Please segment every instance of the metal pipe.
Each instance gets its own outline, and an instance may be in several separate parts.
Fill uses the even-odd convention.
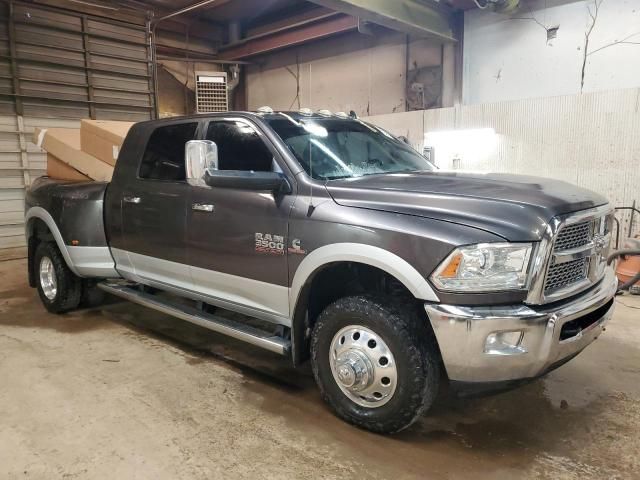
[[[633,231],[633,224],[634,216],[636,209],[636,202],[634,199],[631,209],[631,213],[629,223],[629,229],[628,238],[631,238]]]
[[[157,58],[159,60],[170,60],[179,61],[187,63],[211,63],[218,64],[241,65],[246,65],[251,64],[251,62],[235,60],[232,61],[228,60],[224,60],[213,58],[205,58],[191,57],[187,60],[185,57],[168,55],[158,55]]]
[[[234,64],[229,68],[231,76],[231,80],[227,84],[227,92],[232,93],[234,89],[238,86],[240,79],[240,65]]]
[[[184,14],[210,4],[211,4],[216,2],[220,0],[205,0],[195,4],[185,7],[163,16],[157,19],[152,23],[156,24],[168,19]]]
[[[615,251],[610,254],[607,258],[607,265],[610,265],[613,260],[619,257],[624,256],[633,256],[640,255],[640,250],[631,248],[627,249],[624,249]]]
[[[159,117],[159,102],[158,83],[157,60],[156,42],[155,33],[155,27],[152,22],[151,18],[146,22],[147,32],[149,36],[149,43],[151,66],[153,79],[152,79],[154,94],[154,115],[156,119]]]
[[[625,290],[629,289],[634,285],[640,280],[640,272],[638,272],[629,280],[623,284],[619,286],[619,291]]]
[[[616,207],[613,209],[618,210],[633,210],[638,213],[640,214],[640,209],[639,209],[634,206],[630,207]]]
[[[631,207],[615,207],[615,211],[622,210],[631,210],[632,213],[631,213],[629,225],[629,237],[627,238],[630,238],[633,232],[632,230],[634,217],[635,212],[640,214],[640,209],[636,208],[636,202],[635,199]]]
[[[228,30],[228,43],[232,44],[241,41],[241,26],[239,21],[233,21],[229,23]]]

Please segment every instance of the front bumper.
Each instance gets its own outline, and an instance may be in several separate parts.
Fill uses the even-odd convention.
[[[579,353],[599,336],[613,312],[613,300],[617,287],[617,281],[613,268],[608,267],[603,278],[597,286],[578,297],[556,306],[531,307],[526,305],[469,307],[438,304],[425,304],[425,308],[436,336],[449,379],[454,382],[505,382],[538,377]],[[520,341],[516,348],[487,349],[486,342],[489,335],[502,332],[523,332]]]

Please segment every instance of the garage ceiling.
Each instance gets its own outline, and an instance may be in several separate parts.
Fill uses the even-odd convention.
[[[339,11],[382,26],[414,35],[430,37],[444,42],[455,41],[452,25],[451,10],[445,5],[430,1],[420,0],[311,0],[316,4]]]
[[[453,11],[457,8],[448,2],[438,2],[429,0],[258,0],[218,0],[185,14],[185,17],[196,18],[219,24],[226,24],[233,21],[239,21],[246,32],[262,25],[283,22],[290,18],[321,5],[326,11],[342,13],[392,29],[418,36],[428,36],[445,42],[454,40],[454,35],[451,27]],[[194,4],[194,0],[147,0],[143,2],[154,9],[177,10]],[[466,8],[465,0],[451,0],[460,4],[462,8]]]
[[[278,12],[293,9],[297,9],[308,2],[299,0],[246,0],[242,1],[234,0],[218,0],[190,14],[201,19],[219,23],[226,23],[237,20],[245,22]],[[143,2],[153,7],[169,10],[178,10],[187,6],[193,5],[197,1],[191,0],[148,0]]]

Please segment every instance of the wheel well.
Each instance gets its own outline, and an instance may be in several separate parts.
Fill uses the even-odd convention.
[[[28,266],[28,279],[30,287],[36,287],[34,257],[38,244],[42,242],[55,241],[54,237],[49,228],[44,221],[38,218],[31,218],[27,226]]]
[[[401,297],[414,304],[419,310],[422,302],[415,298],[406,286],[396,278],[380,268],[357,262],[334,262],[326,265],[319,269],[307,280],[300,293],[295,309],[293,321],[293,358],[294,364],[298,365],[309,358],[309,344],[310,334],[320,313],[330,304],[340,298],[353,295],[377,293]]]

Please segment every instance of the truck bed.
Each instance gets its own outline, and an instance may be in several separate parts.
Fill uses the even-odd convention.
[[[48,230],[63,254],[73,272],[82,277],[104,277],[117,275],[114,268],[114,264],[110,254],[104,224],[104,199],[109,184],[105,182],[73,182],[42,177],[36,180],[28,191],[25,200],[25,214],[27,237],[31,239],[28,246],[30,250],[35,248],[33,237],[29,234],[35,229]]]

